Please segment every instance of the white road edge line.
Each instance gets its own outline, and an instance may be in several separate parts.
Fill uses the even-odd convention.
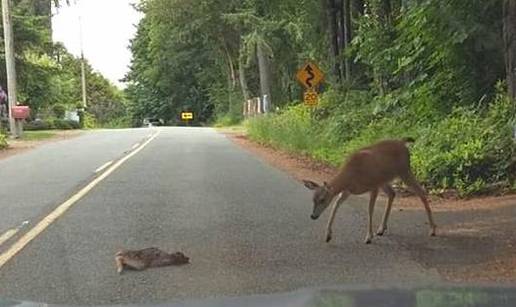
[[[160,131],[158,129],[152,136],[135,150],[130,153],[119,160],[103,173],[94,179],[87,185],[67,200],[61,204],[25,234],[6,251],[0,255],[0,269],[11,259],[27,245],[68,210],[72,206],[89,192],[97,185],[111,174],[125,162],[138,153],[159,135]]]
[[[137,148],[140,144],[141,143],[137,143],[133,145],[131,149],[133,150]]]
[[[100,172],[109,166],[114,162],[112,161],[108,161],[110,162],[107,162],[95,170],[95,173],[99,173]]]

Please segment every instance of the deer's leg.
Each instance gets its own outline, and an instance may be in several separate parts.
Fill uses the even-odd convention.
[[[388,202],[383,216],[381,225],[380,226],[377,231],[377,235],[382,236],[387,228],[387,224],[390,213],[395,196],[395,192],[391,185],[387,184],[382,187],[383,192],[384,191],[388,197]]]
[[[120,275],[122,272],[124,267],[123,260],[121,256],[116,256],[115,259],[116,264],[117,268],[117,271]]]
[[[436,226],[434,222],[432,214],[427,197],[425,190],[419,184],[414,176],[410,171],[408,175],[407,175],[402,178],[405,183],[418,195],[422,202],[425,208],[427,214],[428,220],[430,227],[430,236],[435,236],[436,234]]]
[[[378,196],[378,189],[376,189],[371,191],[368,212],[368,233],[364,242],[367,244],[370,244],[373,236],[373,218],[374,208],[377,196]]]
[[[335,217],[337,210],[344,201],[349,197],[349,193],[345,191],[344,191],[339,194],[337,198],[334,202],[332,206],[330,215],[327,226],[326,241],[326,242],[330,242],[332,238],[332,227]]]

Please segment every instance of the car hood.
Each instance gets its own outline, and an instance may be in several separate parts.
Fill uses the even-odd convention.
[[[224,298],[218,298],[158,304],[105,305],[102,306],[140,306],[159,307],[163,306],[210,307],[235,307],[239,306],[258,307],[338,307],[433,307],[441,306],[452,307],[459,306],[478,307],[482,306],[495,307],[511,307],[516,306],[516,287],[447,287],[433,288],[403,289],[399,288],[383,289],[374,289],[356,288],[352,289],[336,288],[305,289],[292,292],[279,294]],[[25,307],[40,306],[71,306],[69,305],[57,305],[0,299],[0,307],[15,306]]]

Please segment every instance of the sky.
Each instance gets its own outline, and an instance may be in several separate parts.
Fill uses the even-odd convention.
[[[94,68],[119,87],[124,87],[119,81],[127,73],[131,58],[131,54],[128,49],[129,41],[134,35],[136,31],[135,26],[141,18],[140,14],[134,10],[130,4],[137,0],[71,0],[71,6],[64,5],[54,12],[53,23],[53,41],[62,42],[73,55],[80,56],[80,35],[79,16],[81,16],[82,24],[84,53],[85,57]]]

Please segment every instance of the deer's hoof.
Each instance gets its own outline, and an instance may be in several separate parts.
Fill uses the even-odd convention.
[[[431,237],[435,237],[436,235],[436,229],[434,228],[432,228],[429,234]]]
[[[383,236],[385,232],[386,228],[379,228],[376,234],[379,236]]]
[[[370,239],[369,237],[365,239],[364,243],[367,244],[371,244],[372,241],[371,238]]]
[[[327,234],[325,242],[328,243],[332,240],[332,235],[331,234]]]

